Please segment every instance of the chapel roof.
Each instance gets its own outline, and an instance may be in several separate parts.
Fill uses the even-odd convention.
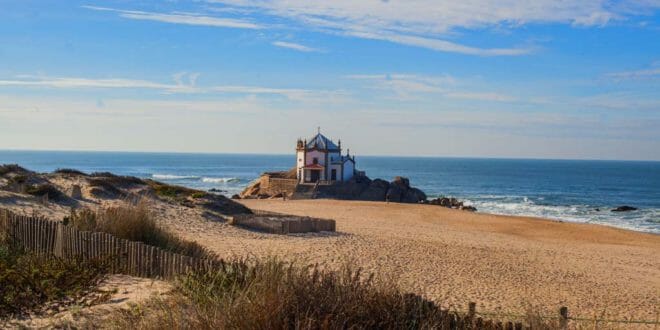
[[[319,132],[315,136],[308,140],[307,139],[307,143],[306,148],[311,149],[316,148],[314,149],[329,150],[336,150],[336,151],[340,150],[338,146],[329,139],[323,135]]]

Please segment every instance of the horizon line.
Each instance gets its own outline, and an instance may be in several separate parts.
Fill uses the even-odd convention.
[[[228,155],[261,156],[290,156],[291,154],[285,153],[231,152],[178,151],[152,151],[130,150],[100,150],[78,149],[8,149],[0,148],[0,152],[43,152],[76,153],[113,153],[136,154],[165,154],[198,155]],[[646,162],[655,163],[660,162],[660,159],[609,159],[587,158],[557,158],[535,157],[518,157],[496,156],[467,156],[445,155],[402,155],[362,154],[358,154],[357,158],[364,157],[401,158],[434,158],[439,159],[443,158],[448,159],[478,159],[501,160],[537,160],[560,161],[593,161],[616,162]]]

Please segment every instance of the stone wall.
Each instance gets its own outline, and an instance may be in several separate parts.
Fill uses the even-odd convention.
[[[253,215],[240,215],[228,217],[228,224],[253,229],[275,234],[303,233],[312,232],[329,231],[334,232],[337,228],[334,220],[305,217],[286,215],[277,215],[255,214]]]

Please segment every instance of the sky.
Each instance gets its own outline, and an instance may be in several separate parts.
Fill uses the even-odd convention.
[[[358,155],[649,160],[660,160],[660,0],[607,1],[603,0],[560,1],[410,0],[294,0],[98,1],[0,0],[0,149],[190,152],[293,154],[297,137],[311,137],[318,129]]]

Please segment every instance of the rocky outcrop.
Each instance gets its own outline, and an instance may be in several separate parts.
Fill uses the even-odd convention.
[[[433,199],[427,202],[429,203],[429,204],[441,206],[449,208],[470,211],[475,211],[477,210],[474,206],[464,205],[464,203],[455,198],[440,197],[440,198]]]
[[[385,201],[387,193],[389,189],[389,184],[387,181],[380,179],[376,179],[366,184],[366,188],[357,194],[358,200],[375,201]],[[355,185],[358,186],[357,182]]]
[[[456,209],[471,211],[476,211],[475,207],[466,205],[454,198],[440,198],[428,201],[427,196],[422,190],[411,186],[408,178],[397,176],[390,182],[378,178],[372,180],[365,176],[356,176],[346,182],[340,182],[330,185],[320,185],[315,188],[311,185],[300,185],[287,190],[281,186],[277,189],[272,189],[272,183],[268,182],[272,178],[279,180],[285,179],[294,180],[295,171],[288,171],[284,172],[272,172],[264,173],[259,179],[255,180],[244,189],[241,194],[231,198],[254,199],[281,198],[284,196],[298,199],[325,198],[347,200],[382,201],[401,203],[420,203],[436,205]]]
[[[611,210],[611,212],[625,212],[639,210],[635,207],[630,206],[626,205],[623,205]]]

